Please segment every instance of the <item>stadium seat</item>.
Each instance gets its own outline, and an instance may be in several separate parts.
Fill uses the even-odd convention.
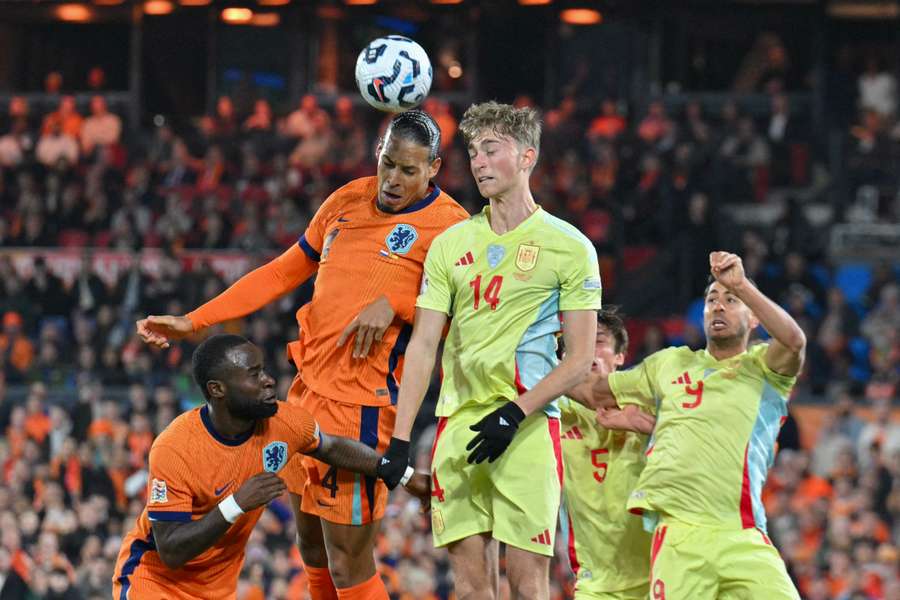
[[[835,275],[835,283],[843,292],[848,303],[855,303],[860,301],[868,289],[872,279],[872,275],[870,266],[865,264],[845,264],[838,268]]]

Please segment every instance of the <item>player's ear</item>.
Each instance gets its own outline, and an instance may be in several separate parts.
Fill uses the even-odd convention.
[[[219,399],[224,397],[226,392],[226,388],[225,384],[221,381],[217,380],[209,380],[206,385],[207,394],[210,399]]]
[[[748,322],[749,330],[752,331],[757,328],[760,324],[759,320],[753,312],[749,312],[749,317]]]
[[[620,367],[624,364],[625,360],[625,354],[622,352],[618,352],[620,353],[616,353],[614,357],[614,361],[613,361],[615,366]]]
[[[429,180],[434,179],[438,173],[442,165],[442,160],[440,157],[436,157],[429,166],[428,176]]]
[[[385,143],[385,137],[379,137],[375,150],[375,157],[377,163],[380,159],[380,155],[384,147]]]
[[[536,149],[532,147],[528,147],[521,153],[520,157],[522,168],[529,171],[535,166],[537,158],[537,153]]]

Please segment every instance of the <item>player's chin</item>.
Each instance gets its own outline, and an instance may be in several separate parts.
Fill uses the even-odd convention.
[[[378,194],[378,204],[380,209],[385,212],[395,213],[401,210],[405,205],[407,203],[406,198],[383,191]]]
[[[256,410],[257,416],[259,418],[268,418],[274,416],[278,411],[279,406],[276,398],[274,397],[265,400],[259,404]]]

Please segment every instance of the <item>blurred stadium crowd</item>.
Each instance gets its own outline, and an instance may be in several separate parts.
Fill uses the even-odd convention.
[[[245,108],[222,96],[214,112],[189,125],[158,120],[150,130],[129,134],[99,95],[80,106],[67,95],[46,113],[14,97],[0,127],[0,433],[0,598],[67,599],[108,598],[119,541],[144,506],[147,453],[154,437],[180,412],[202,401],[189,376],[189,357],[197,339],[160,352],[146,347],[134,336],[134,318],[148,314],[182,314],[225,288],[232,278],[294,243],[327,193],[351,178],[372,173],[380,118],[341,97],[326,109],[309,95],[295,109],[278,115],[264,98]],[[678,273],[688,291],[651,317],[622,308],[632,319],[632,362],[672,342],[703,346],[695,299],[704,286],[708,251],[722,246],[741,253],[748,271],[765,292],[786,306],[808,333],[810,355],[798,395],[825,398],[829,406],[808,412],[787,428],[765,493],[772,533],[806,599],[883,600],[900,598],[900,423],[891,420],[900,380],[900,272],[896,263],[847,268],[830,262],[821,241],[828,225],[812,225],[794,196],[773,228],[745,228],[731,220],[731,204],[765,204],[785,190],[816,190],[827,178],[807,114],[776,91],[763,113],[744,111],[740,96],[713,111],[699,102],[654,101],[636,108],[611,98],[589,107],[568,98],[546,111],[541,160],[532,184],[539,204],[578,225],[599,248],[607,297],[617,299],[621,281],[661,252],[676,252],[688,267]],[[847,154],[845,179],[851,198],[876,196],[864,218],[852,201],[835,208],[835,220],[900,221],[900,138],[896,79],[874,67],[843,91],[856,99],[841,122]],[[405,492],[395,493],[377,548],[392,598],[452,598],[445,552],[432,549],[428,519]],[[288,506],[276,501],[252,536],[238,598],[303,598],[305,583]],[[294,310],[312,293],[310,285],[226,329],[243,332],[267,351],[268,365],[285,393],[293,372],[283,345],[295,336]],[[473,212],[480,206],[457,128],[461,108],[430,98],[425,105],[442,126],[444,163],[437,182]],[[570,597],[572,583],[562,541],[552,570],[554,598]],[[419,448],[428,449],[431,428],[422,422]]]

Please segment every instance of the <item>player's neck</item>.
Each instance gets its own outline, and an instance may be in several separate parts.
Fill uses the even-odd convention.
[[[234,416],[226,410],[222,408],[216,409],[212,404],[208,404],[208,409],[209,419],[216,433],[223,438],[239,438],[245,434],[255,426],[255,421],[242,419]]]
[[[729,359],[746,351],[747,347],[747,342],[742,340],[735,340],[734,342],[730,341],[718,342],[709,341],[707,347],[707,352],[718,361]]]
[[[538,209],[529,188],[526,184],[523,188],[512,189],[501,195],[490,198],[490,225],[495,234],[502,235],[512,230],[524,221]]]

